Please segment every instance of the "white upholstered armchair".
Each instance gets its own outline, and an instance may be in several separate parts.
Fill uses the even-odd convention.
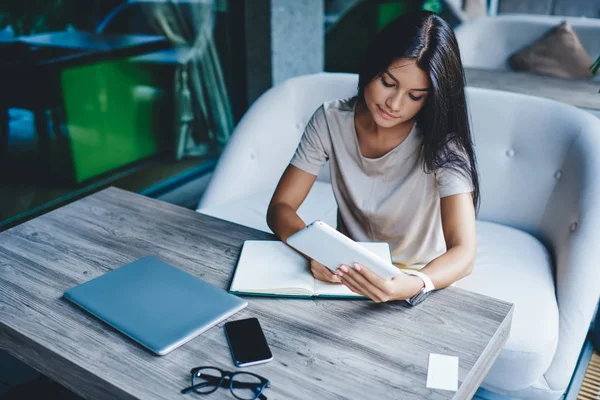
[[[520,398],[541,399],[556,399],[565,392],[574,369],[600,294],[600,121],[584,111],[550,100],[503,92],[469,88],[467,92],[481,181],[482,202],[477,224],[478,248],[476,265],[473,274],[458,282],[457,286],[515,303],[515,308],[510,337],[482,386],[494,392]],[[357,83],[357,75],[321,73],[292,79],[268,91],[252,106],[236,129],[216,168],[211,182],[199,204],[198,211],[266,231],[266,208],[280,176],[290,160],[303,132],[304,126],[317,107],[325,101],[355,95]],[[335,225],[336,205],[325,168],[299,212],[306,223],[318,218]]]

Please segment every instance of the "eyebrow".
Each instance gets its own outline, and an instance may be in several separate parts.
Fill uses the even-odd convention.
[[[383,71],[393,80],[398,84],[400,84],[400,82],[387,70]],[[411,89],[409,90],[419,91],[428,92],[431,90],[428,88],[416,88],[415,89]]]

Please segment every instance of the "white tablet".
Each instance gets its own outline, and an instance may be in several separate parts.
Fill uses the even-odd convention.
[[[339,266],[343,264],[351,266],[356,262],[366,266],[383,278],[387,279],[397,275],[402,272],[389,261],[384,260],[377,255],[366,249],[356,242],[325,223],[321,221],[317,220],[288,238],[287,243],[294,248],[309,257],[324,265],[334,272]]]

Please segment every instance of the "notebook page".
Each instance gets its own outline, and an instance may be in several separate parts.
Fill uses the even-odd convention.
[[[344,284],[334,284],[321,281],[315,279],[314,288],[314,293],[318,295],[341,296],[350,296],[363,297],[351,291]],[[374,253],[386,261],[391,261],[391,255],[388,243],[384,242],[357,242],[362,246]]]
[[[298,288],[304,295],[312,295],[314,278],[310,272],[308,260],[281,241],[253,241],[249,240],[244,243],[230,291],[278,294],[298,294]]]
[[[337,284],[320,281],[315,279],[314,281],[315,293],[317,295],[333,296],[346,297],[356,297],[360,298],[364,296],[362,296],[351,291],[348,287],[343,284]]]

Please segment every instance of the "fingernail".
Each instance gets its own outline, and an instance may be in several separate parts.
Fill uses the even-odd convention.
[[[343,275],[343,273],[339,270],[337,270],[336,273],[339,277],[342,277]]]
[[[341,270],[347,273],[349,271],[347,266],[343,265],[340,267]]]
[[[361,270],[361,268],[359,264],[358,263],[354,263],[353,265],[356,270],[359,271]]]

